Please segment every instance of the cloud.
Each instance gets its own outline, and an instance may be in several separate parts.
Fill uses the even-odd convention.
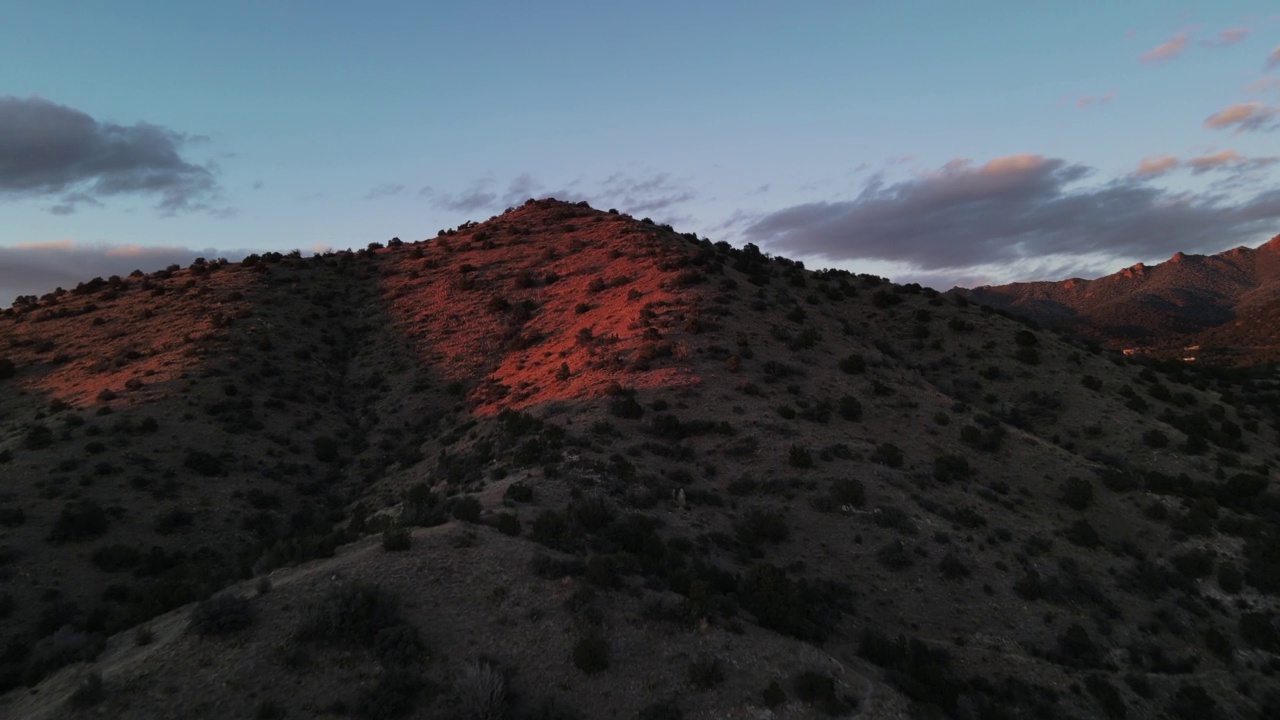
[[[1280,89],[1280,77],[1263,77],[1251,83],[1244,88],[1245,92],[1250,93],[1264,93],[1273,90]]]
[[[1012,279],[1031,265],[1053,257],[1060,272],[1095,266],[1102,260],[1156,257],[1180,251],[1214,250],[1255,239],[1259,232],[1272,232],[1280,215],[1280,190],[1261,194],[1248,200],[1232,202],[1219,195],[1178,194],[1151,185],[1136,175],[1081,188],[1081,184],[1094,170],[1065,160],[1034,155],[1015,155],[979,165],[958,159],[927,175],[892,184],[871,182],[853,200],[796,205],[772,212],[744,228],[742,238],[791,254],[812,255],[835,261],[874,260],[901,264],[915,272],[958,277],[992,269]]]
[[[1216,153],[1203,155],[1187,161],[1187,165],[1191,167],[1193,174],[1200,174],[1214,170],[1246,171],[1259,169],[1276,163],[1280,158],[1274,156],[1251,158],[1244,157],[1234,150],[1227,149]]]
[[[1145,53],[1140,58],[1141,62],[1149,64],[1161,64],[1177,58],[1185,49],[1192,34],[1188,31],[1184,31],[1173,38]]]
[[[1180,161],[1175,156],[1167,155],[1160,155],[1156,156],[1149,156],[1142,159],[1136,172],[1137,175],[1150,177],[1160,175],[1176,169],[1180,165]]]
[[[1112,90],[1100,96],[1087,95],[1077,99],[1075,103],[1077,108],[1083,110],[1091,107],[1103,105],[1110,103],[1117,95],[1116,91]]]
[[[123,194],[156,197],[156,208],[167,214],[197,210],[211,210],[221,191],[210,168],[185,160],[181,153],[185,145],[200,142],[203,136],[190,136],[156,125],[140,122],[129,127],[100,121],[81,111],[36,97],[25,98],[0,97],[0,197],[63,195],[62,200],[48,209],[56,214],[69,214],[82,204],[99,204],[103,199]]]
[[[402,184],[388,183],[373,187],[364,197],[365,200],[372,200],[387,197],[392,197],[398,195],[404,191],[406,187]]]
[[[1267,71],[1273,70],[1280,66],[1280,46],[1277,46],[1268,56],[1264,66]]]
[[[62,240],[0,247],[0,307],[6,306],[16,297],[22,295],[42,295],[59,287],[70,289],[95,277],[124,276],[134,270],[153,271],[172,264],[189,265],[196,257],[241,259],[248,251],[221,251],[211,248],[197,249],[174,246],[166,247],[81,243]]]
[[[552,197],[570,202],[587,201],[597,208],[615,207],[630,214],[640,214],[664,212],[695,198],[697,193],[687,186],[673,179],[666,173],[656,173],[638,176],[620,172],[611,175],[596,184],[593,190],[578,189],[579,181],[555,189],[546,185],[526,172],[509,181],[504,191],[496,189],[494,180],[487,178],[476,181],[469,188],[457,193],[441,193],[431,186],[425,186],[419,190],[419,195],[430,198],[436,208],[455,212],[472,213],[483,211],[497,211],[503,208],[517,206],[534,197]]]
[[[1204,126],[1211,129],[1224,129],[1235,126],[1235,134],[1248,131],[1268,131],[1280,128],[1280,107],[1267,106],[1260,103],[1253,103],[1234,104],[1208,117],[1204,122]]]
[[[1242,41],[1251,33],[1251,29],[1246,27],[1237,27],[1223,30],[1216,35],[1213,39],[1203,41],[1202,44],[1207,47],[1219,48],[1234,45]]]

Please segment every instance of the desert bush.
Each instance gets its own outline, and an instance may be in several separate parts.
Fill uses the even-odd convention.
[[[187,449],[183,464],[185,468],[203,476],[209,477],[220,476],[225,472],[221,459],[210,453],[196,449]]]
[[[108,518],[103,508],[93,500],[85,499],[69,503],[64,506],[48,537],[51,542],[58,543],[89,540],[100,536],[106,532],[108,525]]]
[[[197,603],[192,610],[190,616],[190,629],[200,636],[218,636],[231,634],[249,627],[254,622],[254,614],[248,599],[232,594],[221,594]]]
[[[726,678],[723,665],[719,658],[705,653],[691,661],[687,669],[687,676],[691,685],[698,690],[708,690],[723,683]]]
[[[1032,365],[1040,364],[1041,360],[1039,353],[1034,347],[1021,346],[1016,349],[1013,357],[1017,360],[1025,364]]]
[[[455,694],[459,709],[463,717],[469,720],[500,720],[506,717],[508,709],[505,678],[500,670],[491,663],[480,660],[474,660],[465,664],[455,680]]]
[[[1095,674],[1086,677],[1085,686],[1090,694],[1103,710],[1109,720],[1121,720],[1127,717],[1127,707],[1117,689],[1103,675]]]
[[[607,670],[610,666],[610,650],[608,641],[601,629],[595,626],[591,626],[584,630],[575,644],[572,653],[572,658],[575,666],[586,674],[594,674]]]
[[[415,706],[424,688],[429,687],[417,672],[401,668],[383,668],[374,686],[362,689],[356,701],[356,712],[362,717],[372,720],[381,720],[400,717],[409,713]]]
[[[22,680],[24,684],[33,685],[41,679],[53,672],[74,662],[88,662],[96,659],[105,647],[105,640],[98,634],[79,631],[68,625],[64,625],[51,634],[41,639],[32,646]]]
[[[837,406],[837,411],[842,418],[848,421],[855,422],[861,420],[863,413],[863,408],[860,402],[854,397],[850,395],[844,395],[839,400]]]
[[[947,483],[966,480],[972,476],[973,469],[967,459],[960,455],[943,454],[935,458],[933,474],[934,478],[940,482]]]
[[[394,597],[379,585],[360,581],[349,581],[333,587],[317,600],[305,607],[294,633],[296,639],[337,645],[356,644],[373,649],[381,657],[407,661],[420,655],[422,647],[416,628],[406,622]]]
[[[312,440],[312,448],[314,457],[319,461],[325,463],[331,463],[336,461],[339,457],[339,447],[338,443],[334,438],[327,436],[318,436]]]
[[[1197,720],[1216,717],[1216,701],[1201,687],[1184,681],[1180,685],[1169,706],[1169,711],[1172,716],[1180,720]]]
[[[1093,503],[1093,485],[1087,480],[1074,477],[1070,477],[1061,485],[1059,498],[1062,503],[1077,511],[1084,511]]]
[[[836,695],[834,678],[828,674],[811,671],[806,671],[797,675],[793,682],[793,688],[798,699],[825,714],[834,716],[842,714],[850,708]]]
[[[512,536],[516,536],[521,533],[522,527],[518,517],[513,513],[504,512],[497,515],[496,523],[496,527],[501,533]]]
[[[384,550],[391,551],[406,551],[410,549],[411,545],[411,537],[409,529],[405,527],[395,527],[386,529],[382,535],[382,546]]]
[[[1221,562],[1218,568],[1217,579],[1219,587],[1225,592],[1233,595],[1239,593],[1243,587],[1244,576],[1236,565],[1226,562]]]
[[[735,530],[738,541],[753,555],[759,553],[759,548],[765,543],[777,544],[786,541],[791,534],[783,511],[756,507],[752,507],[735,525]]]
[[[898,468],[902,466],[905,458],[902,450],[891,443],[880,443],[868,458],[873,462],[893,468]]]
[[[533,500],[534,496],[534,492],[532,488],[526,484],[518,481],[510,484],[504,493],[504,499],[510,500],[514,502],[529,502]]]
[[[1101,380],[1095,376],[1091,375],[1084,375],[1081,379],[1081,384],[1086,388],[1095,391],[1101,391],[1103,387],[1103,384]]]
[[[10,358],[4,357],[0,357],[0,380],[4,380],[13,377],[16,373],[16,367],[14,362]]]
[[[789,447],[788,456],[788,462],[790,466],[798,468],[811,468],[814,463],[809,451],[806,447],[799,445],[793,445]]]
[[[1169,438],[1165,433],[1158,429],[1153,428],[1145,432],[1142,436],[1143,442],[1148,446],[1157,449],[1164,448],[1169,445]]]
[[[75,709],[85,709],[100,704],[105,697],[105,693],[101,671],[92,671],[85,676],[76,687],[68,699],[70,706]]]
[[[464,495],[456,498],[453,503],[452,508],[452,514],[454,518],[466,522],[474,522],[479,518],[482,508],[479,499],[471,495]]]
[[[762,692],[762,699],[765,706],[772,709],[781,705],[787,701],[787,695],[785,691],[776,680],[771,680]]]
[[[92,562],[101,569],[107,572],[118,572],[136,566],[140,559],[140,553],[135,547],[122,544],[114,544],[101,547],[94,551],[90,557]]]
[[[840,478],[833,481],[831,487],[831,495],[836,502],[843,505],[848,505],[858,508],[865,506],[866,495],[863,483],[855,478]]]
[[[843,371],[849,374],[856,374],[865,372],[867,364],[862,355],[854,353],[839,361],[839,368]]]
[[[1068,541],[1077,546],[1089,548],[1096,547],[1101,544],[1101,540],[1098,534],[1091,524],[1083,519],[1077,519],[1067,529],[1063,531],[1063,535]]]
[[[15,528],[24,524],[26,520],[26,516],[23,508],[0,508],[0,525],[9,528]]]
[[[969,577],[971,573],[970,569],[953,553],[948,553],[943,558],[939,564],[939,569],[945,579],[952,580],[957,580]]]

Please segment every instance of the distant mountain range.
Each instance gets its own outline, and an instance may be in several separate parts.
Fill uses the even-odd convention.
[[[1017,283],[955,291],[974,302],[1026,316],[1043,324],[1102,342],[1110,347],[1163,357],[1194,357],[1198,360],[1239,365],[1257,365],[1280,361],[1280,234],[1256,249],[1240,247],[1214,255],[1175,254],[1169,261],[1150,266],[1140,263],[1099,279]]]

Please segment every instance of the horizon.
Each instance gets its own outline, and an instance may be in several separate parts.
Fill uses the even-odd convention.
[[[512,3],[434,11],[398,1],[359,11],[326,2],[303,14],[242,3],[192,9],[135,1],[88,9],[51,3],[19,8],[0,34],[0,146],[0,303],[105,276],[254,252],[356,248],[391,238],[430,239],[438,229],[484,219],[535,196],[589,202],[739,247],[749,242],[772,254],[939,288],[1099,276],[1133,265],[1262,244],[1280,232],[1279,158],[1267,141],[1280,127],[1280,17],[1258,2],[1196,3],[1174,10],[1153,1],[1098,8],[1036,7],[992,1],[964,9],[937,2],[909,9],[852,7],[822,1],[785,9],[663,4],[598,13],[579,1],[535,8]]]

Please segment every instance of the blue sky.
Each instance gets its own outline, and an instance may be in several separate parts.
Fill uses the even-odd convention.
[[[1102,274],[1137,261],[1160,261],[1177,251],[1214,252],[1280,234],[1280,12],[1263,2],[648,2],[619,7],[586,2],[362,3],[225,2],[200,6],[155,2],[46,2],[7,7],[0,29],[0,301],[132,267],[160,266],[202,255],[234,257],[245,251],[359,247],[389,238],[420,239],[467,220],[482,220],[528,198],[552,195],[643,215],[716,240],[756,243],[773,253],[940,286]]]

